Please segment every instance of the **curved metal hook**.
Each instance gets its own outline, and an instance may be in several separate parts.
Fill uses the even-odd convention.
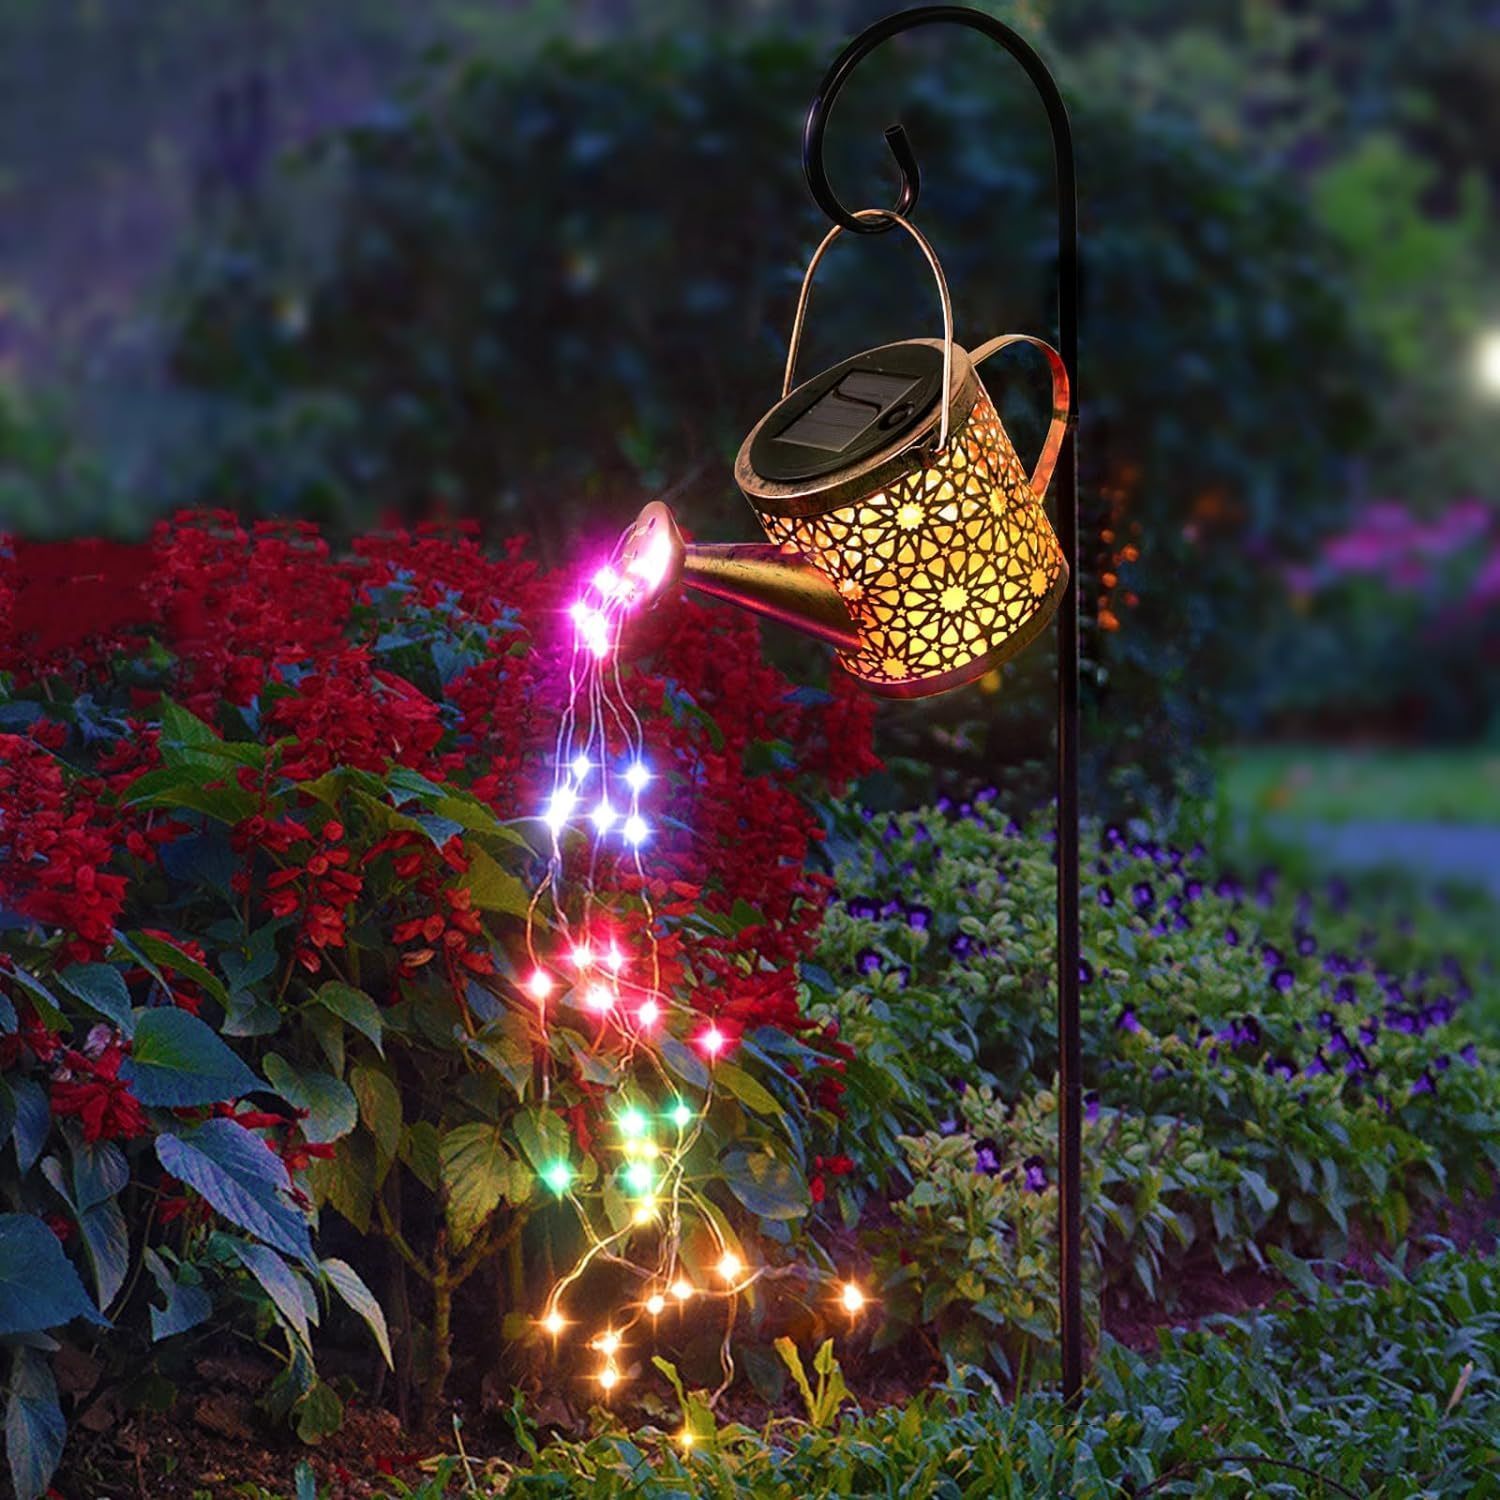
[[[986,14],[963,6],[935,5],[898,12],[871,26],[851,41],[830,66],[809,108],[803,131],[803,165],[812,196],[828,217],[844,229],[863,234],[883,233],[892,227],[896,218],[909,216],[920,195],[921,175],[909,137],[900,123],[889,126],[883,135],[901,176],[901,190],[896,204],[882,218],[862,220],[844,206],[831,187],[823,160],[825,131],[837,96],[859,63],[872,51],[893,36],[924,25],[946,23],[962,25],[981,32],[1016,57],[1043,97],[1056,140],[1070,143],[1071,138],[1065,106],[1055,81],[1035,50],[1017,32]]]

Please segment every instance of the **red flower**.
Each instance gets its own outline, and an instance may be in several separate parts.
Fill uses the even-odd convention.
[[[123,1044],[113,1039],[94,1059],[69,1048],[64,1055],[65,1068],[50,1087],[51,1112],[58,1117],[74,1116],[79,1119],[85,1139],[90,1142],[118,1139],[132,1139],[147,1133],[148,1126],[142,1107],[117,1075],[125,1054]]]

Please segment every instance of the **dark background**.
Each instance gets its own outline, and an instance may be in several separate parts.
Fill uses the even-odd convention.
[[[439,513],[476,517],[493,537],[524,531],[559,566],[665,489],[701,536],[750,536],[753,523],[729,477],[739,439],[775,398],[797,279],[823,224],[800,179],[800,120],[821,72],[846,35],[889,7],[827,0],[586,4],[248,0],[10,0],[0,23],[0,523],[22,536],[143,535],[154,519],[190,503],[317,519],[336,535]],[[1021,0],[987,7],[1031,37],[1057,71],[1076,118],[1084,202],[1083,606],[1091,805],[1103,811],[1209,793],[1225,818],[1338,846],[1344,859],[1389,858],[1500,879],[1500,442],[1500,7],[1488,1]],[[963,343],[1008,330],[1054,333],[1050,159],[1042,115],[1013,64],[958,31],[901,40],[867,63],[841,100],[829,142],[834,180],[850,202],[885,203],[893,187],[879,130],[900,117],[926,172],[919,217],[951,276]],[[1045,796],[1049,653],[1034,649],[983,691],[882,715],[886,798],[1001,779],[1019,795]],[[937,303],[916,252],[892,237],[839,245],[819,285],[804,372],[880,341],[936,331]],[[1039,443],[1044,378],[1020,357],[990,378],[1023,455]]]

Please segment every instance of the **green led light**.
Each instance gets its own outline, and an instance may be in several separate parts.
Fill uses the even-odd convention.
[[[679,1102],[670,1113],[670,1117],[675,1126],[680,1130],[684,1129],[694,1120],[694,1111],[685,1103]]]
[[[631,1108],[623,1112],[618,1119],[618,1125],[621,1132],[627,1139],[638,1139],[644,1136],[647,1130],[647,1121],[644,1115],[639,1109]]]
[[[560,1197],[567,1192],[575,1175],[574,1170],[568,1162],[559,1160],[547,1166],[542,1175],[549,1187]]]
[[[627,1187],[633,1191],[643,1193],[651,1191],[655,1185],[655,1173],[650,1165],[643,1161],[636,1161],[629,1164],[624,1171],[624,1176]]]

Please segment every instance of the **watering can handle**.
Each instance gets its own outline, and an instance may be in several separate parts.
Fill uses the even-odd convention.
[[[1070,414],[1070,384],[1067,370],[1060,354],[1044,341],[1028,335],[1010,334],[991,339],[972,352],[970,359],[974,366],[1010,345],[1021,343],[1035,347],[1045,353],[1051,370],[1053,391],[1051,420],[1045,442],[1030,479],[1030,486],[1039,500],[1045,497],[1067,430]]]
[[[884,210],[867,209],[856,211],[851,217],[860,220],[891,220],[908,233],[920,249],[933,274],[939,295],[943,319],[942,387],[940,429],[937,445],[939,449],[946,447],[950,428],[954,335],[952,302],[945,275],[932,247],[923,234],[907,219]],[[806,269],[799,294],[785,365],[782,399],[793,390],[796,367],[814,275],[830,246],[844,230],[843,224],[835,224],[818,245]]]

